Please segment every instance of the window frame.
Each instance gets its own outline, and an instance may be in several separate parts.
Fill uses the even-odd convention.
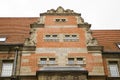
[[[13,72],[13,66],[14,66],[13,60],[4,60],[2,61],[1,77],[9,77],[12,76],[12,72]],[[8,68],[4,68],[4,66]],[[7,66],[5,66],[7,64]],[[6,73],[3,72],[6,72]],[[10,65],[8,66],[8,65]],[[11,66],[11,67],[10,67]],[[4,70],[4,71],[3,71]],[[6,74],[7,73],[7,74]]]
[[[6,41],[6,37],[0,37],[0,42],[5,42]]]
[[[69,34],[64,34],[64,40],[63,38],[64,42],[78,42],[79,40],[79,34]],[[73,35],[74,35],[76,36],[74,37]]]
[[[40,64],[43,65],[47,64],[47,58],[40,58]],[[44,59],[46,60],[41,60]]]
[[[56,58],[49,58],[49,60],[49,64],[56,64]],[[54,59],[52,60],[50,60],[50,59]]]
[[[66,22],[68,20],[65,18],[55,18],[54,21],[57,22]]]
[[[117,43],[117,46],[120,50],[120,43]]]
[[[77,57],[76,60],[77,64],[84,64],[84,58],[81,57]],[[78,60],[79,59],[81,60]]]
[[[68,58],[68,63],[69,65],[74,64],[75,64],[75,58]],[[72,59],[74,60],[69,60]]]
[[[118,67],[119,66],[118,61],[108,61],[109,74],[110,74],[110,77],[120,77],[120,73],[119,73],[119,67]],[[118,66],[116,68],[114,68],[115,70],[112,70],[113,69],[113,65],[115,67],[115,66]],[[116,70],[116,73],[115,73]],[[117,74],[115,75],[115,74]]]
[[[58,42],[59,40],[59,35],[57,34],[45,34],[43,39],[45,40],[43,41],[50,42]],[[49,35],[48,37],[46,36]]]

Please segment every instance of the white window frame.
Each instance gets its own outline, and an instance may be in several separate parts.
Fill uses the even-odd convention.
[[[68,64],[75,64],[75,58],[68,58]],[[71,60],[70,61],[70,59],[71,59]],[[73,60],[72,61],[72,59],[73,59]]]
[[[42,65],[47,64],[47,58],[40,58],[40,64]],[[41,60],[44,59],[46,60]]]
[[[56,62],[55,63],[55,58],[49,58],[49,64],[55,64]],[[53,60],[52,61],[52,59],[53,59]]]
[[[76,58],[77,62],[77,64],[84,64],[84,62],[83,58]],[[79,61],[79,59],[80,59],[80,60]]]
[[[115,63],[109,63],[109,69],[111,77],[119,77],[120,76],[119,73],[118,65],[115,61]]]
[[[0,37],[0,42],[2,42],[6,41],[6,37]]]
[[[117,45],[120,50],[120,44],[117,44]]]
[[[11,62],[3,62],[2,69],[2,71],[1,76],[4,77],[10,77],[12,74],[13,67],[13,63]]]
[[[78,34],[66,34],[64,36],[64,41],[67,42],[75,42],[79,41],[79,39]],[[77,35],[75,37],[72,35]],[[66,36],[68,35],[68,37]]]
[[[46,34],[44,37],[44,41],[51,42],[58,42],[59,40],[59,39],[58,35],[56,34]],[[47,35],[50,35],[48,38]],[[57,35],[56,37],[53,35]]]

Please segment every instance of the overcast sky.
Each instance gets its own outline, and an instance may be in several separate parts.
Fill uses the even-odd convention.
[[[73,12],[81,13],[81,16],[84,18],[85,22],[92,24],[91,29],[119,29],[120,31],[120,0],[0,0],[0,17],[39,17],[39,14],[45,12],[50,9],[55,9],[59,6],[61,6],[65,9],[71,9],[75,11]]]

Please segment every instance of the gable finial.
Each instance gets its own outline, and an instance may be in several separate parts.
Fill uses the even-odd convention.
[[[56,13],[64,13],[64,8],[60,6],[56,9]]]

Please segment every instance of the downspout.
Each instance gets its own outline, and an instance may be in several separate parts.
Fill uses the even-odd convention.
[[[16,72],[17,67],[18,55],[19,47],[17,46],[13,49],[15,49],[15,53],[13,66],[13,71],[12,75],[11,80],[17,80],[16,77],[17,77],[16,74],[17,70]]]

